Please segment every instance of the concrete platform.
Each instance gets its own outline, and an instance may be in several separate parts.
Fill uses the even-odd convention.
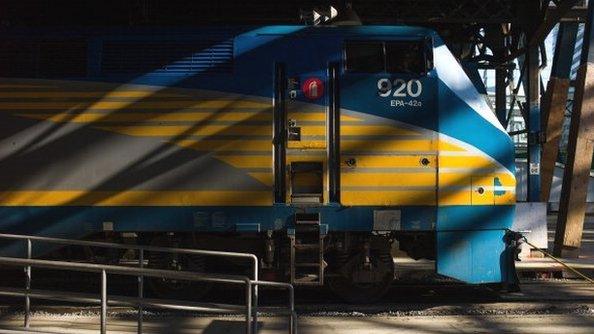
[[[321,291],[316,293],[317,299],[307,298],[297,303],[299,333],[425,333],[429,334],[476,333],[592,333],[594,326],[594,285],[565,280],[547,282],[537,281],[524,283],[521,293],[494,295],[485,289],[462,285],[412,286],[394,286],[385,298],[379,303],[363,305],[353,305],[328,301]],[[150,311],[145,313],[145,333],[226,333],[244,333],[244,318],[236,316],[208,316],[192,313],[175,313]],[[63,306],[34,301],[31,331],[42,333],[97,333],[99,324],[98,307]],[[124,307],[109,307],[108,333],[136,333],[136,310]],[[0,308],[0,329],[0,333],[22,333],[23,313],[12,306]],[[287,318],[260,316],[260,333],[287,333]]]
[[[396,316],[392,315],[316,316],[304,316],[299,318],[297,327],[300,334],[375,333],[438,334],[461,333],[554,333],[591,334],[594,327],[594,315],[592,307],[586,307],[580,312],[553,314],[549,313],[537,314],[508,314],[504,312],[497,314],[484,313],[457,315]],[[227,334],[244,333],[244,323],[240,317],[181,317],[149,317],[144,325],[144,333],[188,334],[193,333],[216,334]],[[35,314],[32,318],[31,333],[97,333],[99,320],[96,315],[66,314]],[[261,317],[258,333],[265,334],[287,333],[287,322],[280,318]],[[108,333],[136,333],[136,324],[134,319],[123,319],[114,314],[108,321]],[[24,333],[18,327],[23,319],[10,316],[0,320],[0,325],[7,330],[0,333]]]
[[[523,316],[491,315],[489,316],[456,316],[434,317],[406,317],[394,318],[377,316],[361,318],[310,317],[300,318],[298,333],[358,334],[363,333],[436,334],[461,333],[530,333],[534,334],[549,333],[591,334],[594,327],[594,315],[545,315]],[[184,333],[224,334],[245,333],[241,320],[228,318],[208,319],[199,318],[189,319],[181,318],[147,322],[144,333],[166,333],[171,334]],[[44,318],[35,318],[34,325],[38,330],[32,333],[97,333],[98,329],[96,323],[98,319],[91,318],[79,319],[75,321],[62,321],[57,324],[55,320]],[[286,325],[278,320],[266,319],[262,324],[258,333],[265,334],[287,333]],[[133,322],[120,320],[110,321],[108,333],[137,333]],[[4,333],[25,333],[22,331],[8,331]]]

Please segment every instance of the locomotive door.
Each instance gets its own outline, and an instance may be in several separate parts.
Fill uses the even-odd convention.
[[[415,229],[430,229],[435,219],[435,206],[437,195],[437,150],[438,146],[436,102],[435,94],[437,90],[435,77],[431,75],[424,40],[402,41],[354,40],[344,42],[343,57],[343,67],[340,73],[341,98],[340,147],[341,174],[340,178],[341,204],[354,206],[362,205],[392,207],[405,206],[419,206],[430,207],[418,211],[411,220]]]
[[[331,67],[313,71],[301,71],[282,63],[276,63],[275,68],[274,123],[274,142],[275,202],[314,205],[337,201],[336,177],[339,173],[335,168],[337,159],[331,151],[338,152],[336,143],[329,138],[332,132],[338,128],[331,114],[338,109],[334,108],[335,75]]]

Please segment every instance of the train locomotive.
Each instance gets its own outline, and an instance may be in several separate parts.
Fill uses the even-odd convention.
[[[148,244],[257,253],[268,276],[298,285],[327,285],[347,301],[374,301],[385,292],[394,278],[393,243],[414,259],[435,259],[435,273],[472,284],[505,283],[514,279],[513,258],[504,238],[513,221],[515,198],[514,153],[512,141],[441,38],[431,29],[403,26],[266,26],[258,27],[171,29],[142,28],[108,29],[4,30],[0,44],[0,228],[1,232],[79,238],[133,239]],[[207,270],[205,261],[184,261],[156,255],[148,259],[152,267]],[[4,255],[17,249],[13,244],[2,247]]]

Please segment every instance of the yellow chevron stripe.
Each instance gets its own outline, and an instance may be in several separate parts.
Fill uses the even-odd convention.
[[[438,179],[439,184],[438,184],[440,188],[444,187],[453,186],[464,186],[471,187],[471,175],[467,173],[449,173],[439,172]]]
[[[90,104],[82,104],[79,102],[0,102],[0,110],[25,110],[29,109],[33,110],[48,109],[66,109],[74,107],[82,107],[90,109],[103,110],[126,109],[173,109],[177,108],[194,109],[227,109],[231,108],[260,109],[271,108],[271,104],[253,101],[239,100],[224,100],[201,100],[173,101],[101,101]]]
[[[303,140],[301,141],[288,141],[287,144],[287,148],[292,149],[325,149],[326,147],[326,141],[324,140]]]
[[[464,152],[467,150],[464,148],[459,146],[443,140],[439,140],[439,144],[438,145],[439,151],[453,151]]]
[[[384,205],[388,206],[401,205],[435,205],[436,199],[435,191],[419,191],[403,190],[401,191],[375,191],[371,192],[351,191],[341,191],[341,203],[349,206],[372,205]]]
[[[18,116],[60,122],[85,123],[108,123],[127,122],[160,121],[164,122],[173,121],[185,121],[189,122],[200,121],[234,121],[238,122],[245,121],[271,121],[273,116],[269,113],[237,112],[222,113],[210,112],[182,112],[160,113],[110,113],[112,114],[87,112],[82,114],[70,113],[59,113],[53,114],[45,113],[23,114],[17,114]]]
[[[325,164],[325,152],[321,151],[322,155],[292,155],[288,154],[287,157],[287,163],[293,162],[296,161],[316,161],[321,162]]]
[[[377,125],[341,125],[340,130],[342,136],[376,136],[399,135],[420,135],[422,134],[413,130],[391,126]],[[317,133],[312,133],[312,135],[320,134],[324,135],[324,132]]]
[[[436,175],[431,173],[369,173],[347,172],[341,174],[341,186],[362,186],[371,187],[394,186],[435,186],[436,180]]]
[[[226,163],[238,168],[272,168],[272,156],[216,156],[216,158]]]
[[[326,121],[327,116],[325,112],[315,113],[290,112],[287,118],[296,120],[299,125],[299,122],[312,121],[316,121],[321,122]],[[351,122],[359,121],[363,121],[359,118],[346,115],[341,115],[340,118],[341,121],[353,121]]]
[[[6,191],[0,192],[0,205],[11,206],[54,206],[58,205],[77,206],[85,206],[89,205],[98,206],[174,206],[209,205],[263,206],[272,204],[272,191],[120,191],[73,191]]]
[[[476,156],[439,156],[439,164],[440,168],[459,168],[461,167],[471,169],[496,168],[499,168],[494,162],[490,160],[486,157]]]
[[[132,125],[130,126],[99,126],[98,128],[118,133],[134,136],[165,137],[170,137],[183,135],[188,136],[194,135],[195,136],[228,135],[234,135],[238,136],[243,135],[248,136],[253,135],[266,136],[270,136],[272,129],[272,125],[257,125],[252,126],[246,125],[206,125],[197,127],[192,125],[167,126],[141,125]]]
[[[399,140],[395,139],[390,139],[374,141],[370,140],[366,141],[364,140],[342,139],[340,144],[341,148],[341,151],[348,152],[384,152],[388,151],[393,152],[422,151],[436,152],[436,147],[435,142],[429,139],[412,140],[406,139]]]
[[[272,148],[272,144],[270,140],[249,140],[245,139],[237,140],[202,140],[182,139],[184,140],[175,141],[174,143],[180,146],[200,151],[230,151],[253,152],[271,152]]]

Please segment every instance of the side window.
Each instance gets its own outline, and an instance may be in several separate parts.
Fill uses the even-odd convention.
[[[393,73],[410,73],[419,75],[423,75],[432,69],[432,48],[430,40],[399,41],[347,41],[345,44],[345,71],[355,73],[378,73],[382,72]]]
[[[384,57],[383,42],[350,41],[352,42],[346,42],[345,49],[345,58],[346,70],[350,72],[363,73],[376,73],[384,71]]]
[[[391,42],[386,42],[386,68],[387,72],[423,74],[427,72],[427,60],[424,43],[417,41],[393,41]]]

